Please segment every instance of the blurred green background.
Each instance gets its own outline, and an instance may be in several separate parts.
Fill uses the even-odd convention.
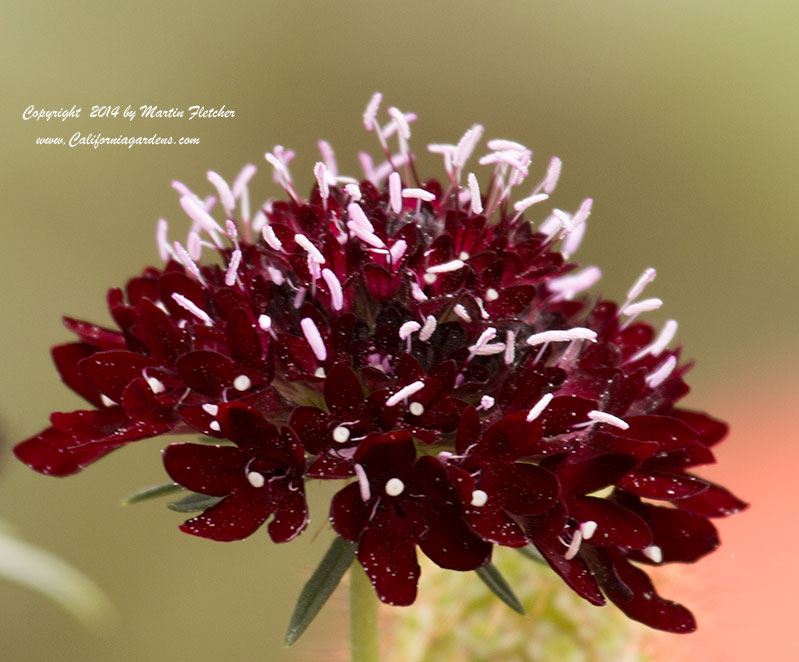
[[[551,154],[562,157],[565,169],[553,204],[571,210],[587,195],[596,200],[579,260],[603,267],[602,293],[618,299],[646,266],[657,266],[658,278],[646,293],[666,300],[666,308],[651,319],[677,318],[687,356],[700,358],[690,378],[696,404],[739,379],[741,389],[758,389],[785,360],[796,366],[797,202],[799,7],[795,2],[672,1],[515,2],[259,2],[24,3],[6,0],[0,8],[2,92],[2,367],[0,422],[5,444],[0,465],[0,515],[34,541],[85,570],[108,591],[120,611],[114,628],[90,637],[65,614],[31,593],[0,583],[0,656],[9,660],[344,660],[343,597],[336,599],[295,649],[282,649],[282,636],[295,596],[329,540],[323,490],[313,487],[310,531],[289,545],[276,547],[264,534],[231,546],[195,539],[176,530],[181,517],[156,502],[120,509],[120,498],[144,485],[163,482],[158,441],[135,444],[78,476],[60,480],[35,475],[10,457],[9,445],[43,428],[51,411],[74,409],[80,401],[59,384],[47,348],[70,338],[59,322],[62,314],[106,322],[104,292],[157,261],[153,224],[161,214],[171,221],[173,238],[182,237],[187,226],[169,182],[177,177],[196,190],[210,192],[203,173],[212,168],[231,179],[245,161],[260,166],[255,201],[273,192],[263,153],[279,142],[299,152],[292,169],[302,191],[310,189],[318,137],[331,140],[344,171],[356,172],[358,148],[377,154],[375,138],[364,133],[360,116],[372,92],[382,90],[386,104],[419,113],[412,140],[426,173],[440,174],[439,160],[425,153],[427,142],[454,142],[476,120],[486,125],[486,136],[516,139],[532,147],[541,173]],[[198,136],[199,146],[73,148],[34,145],[36,136],[68,136],[75,131]],[[234,120],[88,120],[93,105],[226,106],[237,111]],[[22,121],[22,111],[31,104],[47,108],[83,106],[82,118],[64,123]]]

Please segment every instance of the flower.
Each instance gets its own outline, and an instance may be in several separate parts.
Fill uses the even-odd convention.
[[[415,601],[419,571],[416,547],[445,569],[472,570],[489,563],[493,546],[533,547],[571,589],[596,606],[612,600],[630,617],[660,629],[686,633],[696,626],[688,609],[658,596],[641,565],[695,561],[719,545],[710,517],[729,515],[746,506],[725,489],[690,474],[693,467],[713,461],[712,447],[726,434],[726,425],[704,414],[676,407],[687,391],[680,348],[669,349],[678,325],[670,319],[659,333],[637,317],[663,303],[641,295],[656,273],[647,268],[620,305],[584,294],[599,279],[599,269],[569,262],[585,232],[593,201],[587,198],[572,214],[555,208],[536,228],[527,217],[554,193],[562,163],[553,157],[540,181],[529,187],[532,151],[510,140],[491,140],[478,164],[492,169],[484,189],[466,165],[482,139],[483,128],[475,124],[456,144],[428,146],[444,158],[446,181],[420,180],[408,142],[415,115],[390,108],[388,124],[378,123],[379,93],[364,113],[365,128],[376,133],[386,158],[379,166],[362,153],[363,182],[339,174],[332,148],[322,140],[310,198],[301,197],[288,168],[294,152],[278,146],[265,155],[287,199],[266,201],[252,216],[247,186],[256,169],[248,164],[230,185],[214,171],[207,174],[218,195],[203,199],[178,182],[172,183],[193,225],[184,244],[169,242],[167,221],[159,220],[157,238],[164,268],[149,268],[107,298],[117,331],[66,318],[79,341],[54,348],[53,357],[64,382],[91,403],[92,409],[52,414],[50,427],[15,448],[18,457],[40,473],[70,475],[124,444],[167,433],[199,432],[219,445],[171,444],[163,455],[168,474],[183,488],[215,498],[212,506],[180,527],[188,533],[218,540],[243,539],[266,522],[275,542],[289,541],[307,526],[304,480],[350,480],[333,498],[329,517],[338,535],[357,545],[358,557],[384,603],[406,605]],[[201,261],[206,247],[217,251],[218,262]],[[528,194],[512,204],[518,189]]]

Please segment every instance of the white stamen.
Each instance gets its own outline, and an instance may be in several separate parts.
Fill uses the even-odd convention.
[[[583,540],[588,540],[593,536],[597,529],[598,525],[595,521],[590,520],[580,524],[579,529],[582,534]]]
[[[324,264],[326,260],[324,256],[310,240],[303,234],[298,233],[294,235],[295,242],[302,248],[307,251],[312,258],[319,264]]]
[[[226,286],[231,287],[236,283],[238,269],[240,265],[242,257],[241,249],[236,249],[232,254],[225,278],[225,282]]]
[[[180,198],[180,204],[189,217],[197,223],[215,240],[216,233],[224,232],[222,228],[201,205],[195,197],[189,196],[184,196]]]
[[[264,227],[262,232],[264,239],[269,246],[276,251],[282,251],[283,248],[282,243],[276,235],[272,227],[267,223]]]
[[[456,271],[467,265],[461,260],[457,259],[448,262],[429,267],[426,269],[426,273],[433,274],[444,273]]]
[[[460,170],[470,157],[473,151],[483,134],[483,125],[475,124],[466,132],[457,144],[452,160],[454,167]]]
[[[642,550],[642,554],[648,558],[655,563],[660,564],[663,560],[663,556],[662,549],[658,546],[653,545],[647,547]]]
[[[177,293],[173,293],[172,296],[173,300],[180,306],[205,323],[210,325],[212,321],[211,317],[203,310],[186,297]]]
[[[627,305],[621,309],[620,313],[630,317],[635,316],[643,312],[649,312],[658,309],[663,305],[663,301],[658,298],[651,298]]]
[[[400,176],[398,172],[392,172],[389,176],[388,181],[389,185],[390,203],[392,209],[397,215],[402,211],[402,184]]]
[[[216,432],[220,432],[221,430],[221,426],[219,422],[217,421],[212,421],[209,425],[210,429]]]
[[[266,481],[264,476],[260,473],[253,471],[247,473],[246,477],[250,485],[255,488],[260,488],[264,486]]]
[[[348,229],[358,238],[362,240],[365,243],[376,248],[385,248],[385,244],[381,239],[364,227],[350,220],[347,224]]]
[[[298,310],[302,305],[305,299],[307,292],[307,288],[303,287],[299,287],[295,294],[293,302],[293,307]]]
[[[539,400],[530,410],[526,418],[526,422],[531,422],[537,419],[540,415],[553,399],[554,395],[551,393],[547,393],[539,399]]]
[[[463,261],[467,261],[470,257],[469,253],[465,251],[461,251],[458,256],[458,260],[459,259]]]
[[[471,318],[466,309],[462,304],[456,304],[453,309],[454,312],[458,317],[467,322],[472,322]]]
[[[393,407],[403,400],[423,389],[425,385],[424,382],[419,380],[408,385],[402,388],[386,400],[385,406],[389,407]]]
[[[421,403],[415,401],[410,403],[409,407],[409,411],[411,415],[416,416],[420,416],[424,413],[425,409]]]
[[[357,477],[360,491],[360,496],[364,502],[369,501],[371,497],[369,481],[365,471],[361,465],[356,463],[354,466],[355,473]]]
[[[590,215],[592,207],[593,201],[591,198],[586,198],[581,204],[577,211],[572,218],[572,221],[575,227],[576,227],[585,222]]]
[[[521,151],[519,152],[530,151],[525,146],[517,142],[505,139],[493,139],[485,143],[488,149],[496,151]]]
[[[570,232],[573,230],[574,226],[571,214],[559,209],[553,209],[552,212],[553,216],[557,219],[565,231]]]
[[[176,255],[178,259],[192,276],[199,282],[204,283],[204,280],[198,266],[186,250],[177,240],[173,245]]]
[[[393,497],[398,496],[404,491],[405,486],[402,480],[395,477],[388,480],[385,485],[385,490],[386,494]]]
[[[316,178],[319,189],[320,195],[325,203],[329,197],[329,187],[327,166],[322,162],[317,162],[314,167],[314,174]]]
[[[584,340],[595,341],[597,334],[591,329],[580,327],[576,327],[568,330],[554,330],[546,331],[534,334],[529,337],[526,342],[532,346],[550,342],[562,342],[576,340]]]
[[[516,332],[511,330],[507,330],[506,333],[505,352],[504,361],[506,365],[510,365],[514,362],[515,356],[515,352]]]
[[[234,221],[230,219],[227,219],[225,224],[227,231],[228,236],[234,244],[235,248],[239,248],[238,237],[238,230],[236,225]]]
[[[480,507],[484,506],[487,502],[488,496],[486,492],[480,489],[472,491],[472,498],[470,504],[474,507]]]
[[[638,360],[649,354],[657,356],[664,351],[667,346],[673,339],[676,334],[678,328],[678,324],[676,320],[671,319],[666,321],[658,337],[649,345],[641,350],[630,359],[632,362]]]
[[[415,321],[410,321],[401,325],[399,331],[399,335],[400,339],[404,340],[417,331],[421,328],[421,324]]]
[[[327,269],[322,270],[322,276],[330,291],[332,307],[336,310],[340,310],[343,306],[343,291],[339,280],[331,270],[326,268]]]
[[[154,377],[145,377],[147,383],[153,393],[157,395],[164,392],[166,389],[165,385],[158,379]]]
[[[197,197],[185,184],[177,180],[173,180],[171,183],[171,187],[181,196],[186,196]]]
[[[646,382],[649,387],[653,389],[656,388],[666,380],[671,375],[677,364],[677,360],[674,355],[670,355],[656,370],[646,377]]]
[[[301,320],[300,325],[307,341],[315,355],[319,361],[325,361],[327,357],[327,352],[326,347],[317,326],[311,318],[306,317]]]
[[[100,394],[101,401],[104,406],[109,407],[115,406],[117,404],[116,402],[112,400],[104,394]]]
[[[259,316],[258,321],[259,327],[264,331],[270,331],[272,324],[271,318],[269,315],[263,314]]]
[[[435,330],[437,325],[437,321],[435,317],[431,315],[428,315],[422,328],[419,334],[419,339],[425,343],[431,337]]]
[[[549,195],[545,193],[539,193],[530,196],[519,201],[514,204],[514,210],[520,214],[530,207],[549,198]]]
[[[344,186],[345,190],[350,196],[354,202],[359,202],[362,198],[362,194],[360,189],[357,184],[348,184]]]
[[[234,379],[233,385],[236,390],[241,392],[246,391],[250,389],[252,385],[252,381],[247,375],[241,374]]]
[[[234,198],[239,198],[244,192],[249,182],[256,173],[257,169],[255,165],[251,164],[246,164],[239,173],[233,183],[232,192]]]
[[[159,218],[157,224],[156,237],[159,255],[160,259],[164,262],[168,262],[173,253],[168,240],[168,224],[166,220],[167,219]]]
[[[406,188],[402,190],[402,198],[415,199],[430,202],[435,200],[435,194],[420,188]]]
[[[367,106],[363,115],[363,120],[364,126],[367,131],[372,131],[375,125],[375,119],[382,100],[382,95],[380,92],[376,92],[372,97],[367,105]]]
[[[585,234],[587,227],[587,223],[581,223],[575,226],[573,230],[567,234],[562,246],[562,252],[565,258],[567,258],[577,252]]]
[[[481,214],[483,211],[482,199],[478,181],[474,173],[469,173],[467,180],[469,189],[471,196],[470,206],[472,214]]]
[[[214,417],[218,415],[219,409],[218,405],[217,405],[207,403],[202,405],[203,411],[210,415]]]
[[[653,268],[646,268],[627,293],[627,302],[631,301],[638,297],[649,283],[653,281],[656,276],[656,270]]]
[[[386,110],[387,112],[396,123],[397,129],[400,135],[406,140],[410,139],[411,134],[408,122],[404,113],[395,107],[391,107]]]
[[[485,300],[488,302],[493,302],[499,298],[499,294],[496,289],[492,288],[487,288],[485,295]]]
[[[574,532],[570,545],[564,555],[564,559],[568,561],[576,557],[576,556],[579,551],[583,537],[582,533],[579,529]]]
[[[403,239],[399,239],[390,247],[389,252],[391,259],[392,265],[396,265],[401,259],[405,253],[407,249],[407,242]]]
[[[333,440],[337,443],[345,443],[349,440],[350,436],[350,430],[344,426],[340,425],[335,427],[332,433]]]
[[[603,423],[625,430],[629,429],[630,425],[622,419],[608,413],[594,410],[588,412],[587,416],[592,422]]]
[[[480,404],[477,409],[487,410],[494,406],[496,400],[491,396],[487,395],[483,395],[481,398]]]
[[[601,272],[599,268],[595,266],[589,266],[575,273],[551,279],[547,285],[551,292],[558,294],[559,298],[566,299],[571,299],[579,293],[591,287],[599,281],[601,277]]]
[[[431,285],[436,282],[437,278],[437,275],[433,273],[425,273],[423,276],[423,280],[427,285]]]
[[[235,207],[235,198],[228,184],[219,174],[214,171],[207,171],[207,180],[217,189],[220,201],[223,207],[228,215]]]
[[[334,151],[329,143],[324,140],[318,140],[317,145],[323,160],[329,172],[329,175],[332,180],[336,179],[338,175],[338,169]]]
[[[420,302],[428,300],[428,297],[424,293],[419,285],[415,281],[410,283],[411,294],[414,300]]]
[[[553,157],[550,162],[547,171],[543,185],[543,191],[548,194],[551,194],[555,189],[561,172],[562,164],[561,160],[557,157]]]
[[[314,375],[314,377],[322,379],[326,378],[326,374],[323,367],[319,367],[315,370]]]

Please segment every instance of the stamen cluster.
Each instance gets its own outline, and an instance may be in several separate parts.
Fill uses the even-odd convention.
[[[337,535],[357,545],[357,556],[383,602],[404,606],[415,601],[419,572],[416,547],[442,567],[466,572],[488,564],[494,545],[534,549],[573,590],[596,606],[610,599],[631,617],[660,629],[686,633],[696,627],[688,609],[658,596],[641,566],[694,561],[715,549],[719,541],[710,519],[735,513],[745,505],[722,487],[691,475],[690,468],[714,461],[711,448],[726,435],[726,425],[704,414],[675,406],[687,390],[679,349],[669,349],[678,325],[670,319],[658,333],[638,316],[663,304],[640,296],[656,272],[645,270],[621,305],[583,294],[600,278],[597,267],[578,268],[568,260],[579,247],[593,203],[587,198],[574,213],[553,209],[536,228],[527,217],[554,193],[562,163],[553,157],[540,181],[528,185],[533,152],[510,140],[491,140],[478,164],[491,168],[484,187],[466,166],[482,139],[483,128],[475,124],[457,144],[428,146],[444,158],[445,181],[419,180],[408,140],[415,115],[389,107],[387,125],[378,122],[379,93],[366,108],[364,126],[376,134],[386,159],[378,165],[362,153],[363,181],[339,175],[332,148],[322,140],[310,198],[301,198],[288,168],[294,152],[278,146],[265,155],[288,199],[267,201],[251,216],[248,187],[256,166],[246,165],[231,186],[216,172],[207,175],[217,194],[203,200],[178,181],[173,184],[192,223],[186,243],[169,243],[167,221],[159,220],[157,236],[163,268],[150,268],[107,296],[116,330],[65,318],[78,341],[53,348],[53,358],[64,382],[91,403],[93,408],[52,415],[50,428],[16,446],[16,456],[39,472],[59,476],[73,474],[124,444],[164,434],[200,433],[212,443],[172,443],[163,453],[170,479],[186,489],[212,498],[212,505],[180,526],[186,533],[222,541],[244,539],[268,521],[268,532],[275,542],[291,541],[309,524],[304,485],[310,479],[347,481],[331,500],[330,519]],[[206,249],[216,251],[220,260],[202,262]]]

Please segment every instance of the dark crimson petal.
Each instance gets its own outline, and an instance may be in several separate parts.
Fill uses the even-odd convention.
[[[617,484],[629,492],[647,498],[665,500],[680,499],[697,495],[705,491],[709,485],[704,481],[686,474],[675,475],[652,472],[634,471],[630,472],[621,480]]]
[[[256,531],[266,520],[273,511],[272,504],[268,501],[254,501],[248,493],[240,492],[232,494],[219,503],[206,510],[199,516],[189,519],[180,526],[181,531],[197,536],[219,541],[231,541],[244,539]]]
[[[334,451],[326,451],[319,455],[313,462],[304,474],[307,478],[330,479],[341,479],[350,477],[354,475],[353,460],[340,456]]]
[[[560,488],[557,478],[550,472],[536,465],[517,463],[512,465],[501,474],[504,482],[505,498],[504,508],[512,513],[520,515],[538,515],[549,509],[556,503],[560,493]],[[485,485],[490,488],[493,481],[481,479],[480,484],[481,488]],[[492,474],[488,473],[485,477],[489,478]]]
[[[562,464],[556,472],[564,492],[570,494],[586,494],[597,491],[609,485],[614,484],[628,473],[636,464],[635,459],[627,455],[612,453],[596,456],[584,461]]]
[[[471,527],[482,539],[496,544],[513,547],[523,547],[528,543],[527,536],[517,523],[511,520],[508,515],[503,509],[500,497],[494,492],[480,487],[489,495],[486,504],[481,507],[474,507],[470,505],[470,500],[464,503],[464,516]]]
[[[390,605],[403,606],[412,604],[415,600],[420,569],[416,556],[416,543],[420,526],[416,512],[406,512],[404,518],[398,515],[390,503],[383,509],[379,508],[361,536],[358,546],[357,557],[371,581],[381,601]]]
[[[138,421],[131,421],[121,406],[117,406],[102,410],[79,410],[72,412],[56,412],[51,415],[51,422],[53,426],[73,437],[74,446],[95,442],[99,443],[117,445],[122,443],[156,436],[172,429],[173,423],[165,423]]]
[[[492,545],[479,538],[468,526],[461,516],[460,508],[456,506],[436,504],[427,499],[422,501],[421,512],[426,528],[419,541],[419,546],[428,557],[441,567],[454,570],[467,571],[483,566],[491,560]]]
[[[354,543],[358,542],[370,515],[372,507],[372,503],[367,503],[362,500],[358,483],[351,483],[335,494],[331,501],[330,518],[334,530],[344,539]]]
[[[562,397],[555,397],[540,416],[543,435],[546,437],[570,432],[573,425],[589,420],[587,415],[589,411],[597,409],[595,401],[571,395]]]
[[[296,433],[305,449],[312,454],[319,454],[333,445],[332,431],[329,426],[329,416],[315,407],[299,406],[292,411],[289,424]]]
[[[190,320],[194,321],[193,315],[177,303],[172,295],[178,294],[186,298],[202,309],[206,309],[205,292],[201,285],[180,271],[173,271],[164,274],[159,278],[158,283],[160,298],[173,318]]]
[[[166,471],[175,482],[192,491],[213,496],[225,496],[246,485],[245,467],[249,457],[238,448],[230,446],[210,446],[187,443],[177,443],[168,445],[163,454],[163,460]]]
[[[534,544],[549,565],[577,594],[592,604],[599,606],[605,605],[605,599],[600,591],[593,573],[588,566],[583,558],[579,555],[570,560],[564,558],[566,547],[556,538],[552,537],[544,540],[536,540]]]
[[[51,351],[55,365],[63,382],[71,389],[97,407],[105,406],[102,401],[101,395],[97,388],[86,379],[80,371],[78,364],[81,360],[89,357],[98,352],[96,347],[83,343],[71,343],[53,347]]]
[[[335,417],[341,422],[360,420],[366,416],[366,410],[363,389],[356,375],[350,367],[344,364],[335,364],[327,375],[324,388],[325,399],[331,413]]]
[[[660,598],[646,573],[625,560],[618,552],[594,548],[589,562],[602,589],[610,600],[615,604],[629,617],[657,629],[677,633],[688,633],[696,630],[696,623],[690,611],[678,603]]]
[[[668,416],[674,417],[686,424],[699,435],[699,441],[707,446],[713,446],[725,437],[728,432],[728,426],[723,422],[711,417],[705,413],[683,409],[673,409],[668,414]]]
[[[306,527],[308,523],[308,509],[305,497],[303,484],[301,478],[290,481],[280,481],[272,487],[272,498],[275,504],[274,515],[267,528],[272,540],[277,543],[288,542],[301,533]],[[268,485],[261,489],[267,489]]]
[[[55,476],[64,476],[76,473],[86,466],[106,455],[121,445],[87,444],[76,447],[76,442],[74,438],[60,430],[51,427],[46,429],[37,435],[17,444],[14,448],[14,452],[18,459],[36,471],[45,474]]]
[[[533,454],[535,448],[541,438],[541,422],[537,420],[530,422],[526,421],[527,412],[516,412],[506,416],[487,430],[472,453],[476,457],[505,457],[511,459]]]
[[[422,415],[413,419],[422,427],[431,428],[443,433],[453,432],[458,428],[461,418],[461,414],[467,405],[462,401],[451,398],[442,398],[429,407],[426,407]]]
[[[463,412],[456,436],[456,450],[458,454],[465,454],[468,449],[478,440],[480,429],[480,416],[476,409],[470,406]]]
[[[484,304],[487,311],[492,318],[498,316],[514,316],[519,314],[527,307],[534,297],[536,290],[533,285],[520,285],[500,290],[498,299]]]
[[[120,403],[125,388],[133,380],[142,377],[144,369],[158,365],[153,359],[128,351],[114,350],[95,353],[89,357],[79,362],[79,368],[82,374],[102,393],[115,402]]]
[[[653,536],[645,520],[629,510],[608,500],[594,497],[578,497],[570,500],[568,504],[569,514],[580,523],[595,521],[598,526],[590,539],[590,544],[605,546],[609,545],[637,549],[642,549],[652,544]]]
[[[748,507],[747,503],[739,499],[725,488],[719,485],[705,481],[709,485],[708,489],[698,495],[680,499],[674,503],[681,509],[705,517],[725,517],[741,511]]]
[[[689,445],[697,440],[697,433],[682,421],[666,416],[636,416],[625,418],[630,427],[626,430],[617,432],[618,436],[645,441],[655,441],[659,443],[661,451],[682,448]]]
[[[370,435],[360,443],[354,457],[355,462],[363,465],[369,477],[387,480],[392,477],[403,479],[410,474],[416,457],[416,451],[410,435],[406,430],[399,430],[381,435]]]
[[[181,352],[187,350],[181,343],[176,329],[166,313],[149,299],[141,301],[140,312],[140,321],[145,339],[149,346],[153,358],[162,365],[173,366]]]
[[[121,349],[125,349],[125,341],[123,335],[117,331],[107,329],[91,323],[67,317],[63,317],[63,322],[67,329],[74,333],[84,342],[94,346],[101,350]]]
[[[261,361],[263,351],[260,338],[250,315],[242,308],[234,308],[227,319],[225,330],[228,348],[232,359],[249,367],[258,367]]]
[[[390,273],[383,267],[371,262],[364,265],[362,270],[363,274],[363,280],[370,295],[377,301],[386,301],[393,298],[402,282],[400,275]]]
[[[183,405],[179,407],[178,412],[182,420],[190,426],[205,435],[218,438],[224,438],[220,430],[215,430],[210,426],[216,422],[216,418],[203,409],[201,405]]]
[[[223,434],[241,448],[249,453],[271,458],[288,463],[293,459],[283,443],[279,440],[277,428],[265,420],[261,413],[245,404],[237,402],[219,404],[218,418]]]
[[[654,536],[654,544],[661,548],[664,563],[675,562],[691,563],[715,550],[719,546],[720,542],[716,528],[705,518],[675,509],[649,505],[645,516]],[[637,559],[647,563],[646,556]]]
[[[126,413],[131,420],[157,425],[175,425],[176,417],[171,400],[162,401],[157,398],[144,378],[140,378],[133,381],[128,385],[123,393],[121,403]]]
[[[219,397],[225,388],[231,387],[234,381],[241,373],[236,367],[234,363],[224,356],[216,352],[205,350],[196,350],[188,353],[180,357],[177,362],[177,370],[187,386],[204,395],[214,398]]]
[[[520,516],[511,514],[513,518],[522,529],[526,535],[529,541],[534,542],[538,540],[552,540],[562,532],[568,521],[568,512],[561,499],[554,506],[542,514],[529,516],[528,515]]]

